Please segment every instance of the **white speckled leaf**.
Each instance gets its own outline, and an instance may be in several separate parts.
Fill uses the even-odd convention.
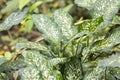
[[[114,54],[109,57],[110,58],[106,58],[104,59],[99,61],[98,65],[104,67],[120,67],[120,54],[118,53],[116,54]]]
[[[38,15],[34,15],[32,16],[33,20],[33,21],[40,32],[42,32],[42,34],[46,41],[48,41],[48,42],[56,45],[60,40],[60,36],[59,38],[60,33],[58,25],[53,21],[54,20],[49,17],[42,14]]]
[[[62,80],[62,77],[60,72],[54,69],[54,65],[53,67],[52,63],[49,62],[48,59],[47,59],[42,55],[38,52],[40,51],[28,50],[30,51],[24,51],[22,55],[24,56],[25,60],[26,63],[31,66],[36,66],[33,68],[37,68],[37,70],[38,70],[40,75],[41,75],[44,80]],[[33,75],[32,73],[31,76]],[[27,77],[27,74],[26,75]]]
[[[86,76],[85,76],[84,80],[102,80],[103,77],[105,73],[105,68],[99,67],[95,67],[97,68],[93,69],[93,71],[89,74]]]
[[[54,20],[58,25],[60,28],[62,32],[61,35],[62,33],[62,39],[65,40],[69,40],[74,34],[74,28],[76,27],[73,27],[73,20],[71,16],[66,12],[61,9],[57,10],[56,10],[53,15]]]
[[[100,52],[104,51],[102,52],[107,52],[111,50],[114,46],[120,44],[120,27],[119,27],[117,28],[116,28],[110,31],[107,36],[106,36],[104,40],[99,41],[95,42],[91,49],[91,51],[102,51]]]
[[[56,65],[60,63],[65,63],[67,60],[67,58],[54,58],[50,60],[50,64],[51,63],[54,65]]]
[[[120,0],[97,0],[94,5],[93,7],[90,11],[91,16],[94,18],[98,17],[103,16],[104,22],[104,23],[100,25],[96,31],[100,30],[108,26],[117,12],[118,12],[119,8],[118,5],[120,4]]]
[[[118,11],[118,6],[120,2],[120,0],[97,0],[94,5],[92,9],[90,10],[91,12],[92,17],[94,18],[102,16],[104,17],[104,20],[111,20]]]
[[[20,49],[25,48],[34,49],[44,51],[49,51],[47,47],[46,46],[41,44],[38,42],[23,42],[21,43],[17,43],[15,47],[16,49]]]
[[[10,29],[13,25],[16,25],[20,23],[26,16],[26,12],[15,12],[13,13],[7,17],[7,18],[4,22],[0,24],[0,31],[6,30]]]
[[[97,0],[75,0],[75,2],[78,6],[83,7],[89,9],[87,10],[91,9],[93,5]]]
[[[90,9],[89,10],[92,17],[95,18],[102,16],[103,16],[104,23],[99,26],[96,31],[98,31],[102,30],[102,29],[107,27],[111,22],[116,13],[118,12],[119,8],[120,0],[95,0],[97,1],[93,0],[76,0],[76,4],[77,4],[82,7],[86,7],[85,8],[89,7]],[[87,7],[85,6],[82,5],[84,4],[88,5],[87,4],[89,5]]]
[[[39,70],[36,68],[34,67],[36,66],[29,66],[31,67],[27,67],[19,70],[20,80],[44,80],[40,74]]]

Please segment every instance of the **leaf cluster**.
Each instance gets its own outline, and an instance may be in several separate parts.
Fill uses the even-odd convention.
[[[102,79],[113,80],[120,79],[120,51],[119,47],[120,41],[120,33],[119,16],[116,16],[117,13],[119,9],[119,6],[120,0],[77,0],[73,1],[79,6],[82,7],[87,8],[91,16],[91,19],[81,20],[76,24],[78,25],[74,25],[72,16],[71,15],[62,9],[59,9],[54,12],[52,16],[48,16],[44,14],[31,14],[31,19],[40,33],[41,33],[44,40],[40,42],[34,42],[26,41],[18,43],[15,45],[16,50],[21,51],[21,54],[22,58],[14,61],[5,61],[5,59],[3,63],[0,63],[0,67],[1,79],[3,75],[5,75],[10,78],[10,74],[17,70],[19,72],[19,76],[18,79],[21,80],[104,80]],[[12,13],[4,22],[0,24],[0,31],[7,30],[13,26],[18,24],[26,17],[27,13],[28,12],[22,12]],[[14,19],[14,22],[9,22]],[[7,25],[6,27],[2,27],[2,26]],[[22,9],[23,4],[20,8]]]

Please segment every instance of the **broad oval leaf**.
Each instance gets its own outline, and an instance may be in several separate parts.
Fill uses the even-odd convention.
[[[107,67],[114,67],[112,68],[116,67],[120,67],[120,54],[118,53],[116,54],[114,54],[109,57],[110,58],[106,58],[104,59],[99,61],[98,66]]]
[[[97,0],[75,0],[75,2],[78,6],[86,8],[89,10],[91,9],[93,5]]]
[[[26,63],[30,66],[34,66],[33,69],[36,68],[39,72],[39,73],[42,77],[44,80],[62,80],[62,76],[60,72],[57,70],[55,70],[53,64],[49,62],[50,61],[38,52],[40,51],[30,50],[28,51],[24,51],[22,55],[24,56],[25,60]],[[26,73],[26,77],[27,75],[28,77],[33,75],[34,74],[28,75]]]
[[[34,66],[28,66],[30,67],[23,68],[19,70],[19,72],[20,80],[44,80],[40,74],[39,70]]]
[[[47,41],[52,44],[57,45],[58,43],[59,41],[60,43],[60,30],[58,26],[54,21],[52,21],[54,20],[49,17],[42,14],[38,15],[33,14],[35,15],[32,16],[33,20],[33,21],[40,32],[42,32],[42,34],[46,41]]]
[[[0,31],[6,30],[10,29],[13,25],[16,25],[20,23],[26,16],[26,12],[15,12],[10,15],[8,17],[4,22],[0,24]]]
[[[118,11],[118,6],[120,2],[120,0],[97,0],[94,5],[92,9],[91,10],[91,14],[93,18],[99,17],[102,16],[104,17],[104,20],[111,20]]]
[[[107,27],[111,22],[116,13],[118,12],[119,8],[120,0],[78,0],[74,1],[77,2],[75,3],[82,7],[86,7],[85,8],[89,7],[89,10],[92,17],[95,18],[102,16],[103,16],[104,22],[105,23],[101,24],[97,29],[96,32],[98,32]],[[87,4],[85,6],[82,4]]]
[[[74,34],[74,28],[76,27],[73,27],[73,20],[71,16],[66,12],[61,9],[57,10],[56,10],[53,15],[54,21],[57,23],[60,28],[62,32],[62,34],[61,32],[62,36],[63,42],[65,40],[69,40]]]
[[[17,43],[15,47],[15,48],[19,50],[24,48],[37,50],[42,51],[43,51],[46,56],[50,56],[55,54],[52,53],[51,55],[50,49],[46,48],[48,47],[44,45],[39,43],[40,42],[20,42],[22,43]]]

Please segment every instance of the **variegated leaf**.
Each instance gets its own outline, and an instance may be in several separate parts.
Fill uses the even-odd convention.
[[[63,42],[64,40],[68,40],[74,35],[74,31],[75,27],[73,27],[73,20],[71,16],[66,12],[61,9],[57,10],[56,10],[53,15],[54,20],[58,25],[60,28],[62,32],[61,34],[63,35],[61,35],[62,37]]]
[[[7,18],[4,22],[0,24],[0,31],[7,30],[11,28],[11,27],[20,23],[26,16],[26,12],[15,12],[13,13],[7,17]]]
[[[54,21],[53,19],[49,17],[42,14],[38,15],[34,15],[32,16],[33,20],[33,21],[40,32],[42,32],[42,34],[46,41],[47,41],[52,44],[57,45],[60,41],[60,30],[58,26]]]
[[[45,80],[62,80],[62,76],[60,72],[55,69],[54,68],[53,64],[49,62],[49,61],[46,57],[45,59],[45,55],[44,57],[43,55],[38,52],[40,51],[30,50],[28,51],[24,51],[22,55],[24,56],[25,60],[26,63],[30,66],[34,66],[33,69],[35,68],[37,68],[35,69],[35,73],[34,73],[34,69],[33,71],[34,75],[36,72],[37,69],[39,72],[39,75],[37,76],[43,76],[41,77]],[[31,75],[32,77],[33,74],[28,75],[26,73],[26,78],[28,76],[29,77]]]
[[[116,54],[114,54],[109,57],[110,58],[106,58],[104,59],[99,61],[98,65],[104,67],[120,67],[120,54],[118,53]]]

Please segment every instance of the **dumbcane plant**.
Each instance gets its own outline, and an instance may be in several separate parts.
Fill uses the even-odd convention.
[[[42,35],[44,39],[43,41],[39,42],[33,42],[27,41],[21,42],[16,44],[15,49],[21,51],[21,58],[17,60],[13,61],[5,61],[1,63],[0,64],[0,72],[1,74],[5,73],[8,77],[12,79],[10,76],[13,72],[17,70],[19,74],[18,79],[19,80],[103,80],[101,79],[109,80],[113,80],[120,79],[120,51],[119,47],[120,41],[120,28],[119,21],[120,17],[115,15],[119,9],[120,0],[75,0],[75,2],[78,6],[86,8],[89,12],[91,16],[91,19],[81,20],[79,21],[77,25],[74,25],[72,17],[66,12],[62,9],[56,10],[51,17],[43,14],[32,14],[32,20],[36,27]],[[27,11],[27,10],[22,11],[24,12],[19,12],[13,13],[2,23],[0,25],[0,31],[6,30],[10,29],[13,25],[17,25],[18,24],[26,17]],[[10,21],[13,20],[12,22]]]

